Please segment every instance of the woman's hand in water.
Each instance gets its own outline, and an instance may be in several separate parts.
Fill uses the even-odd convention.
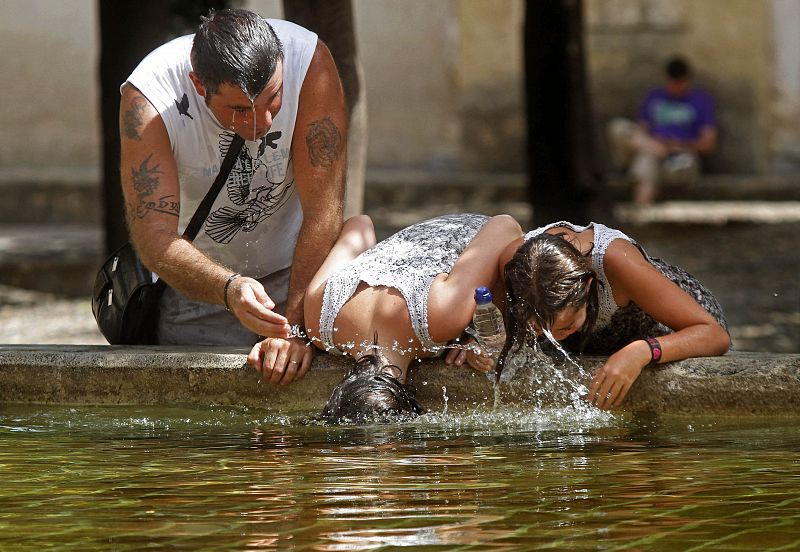
[[[621,405],[633,383],[650,360],[650,352],[649,347],[645,341],[639,340],[629,344],[609,357],[606,363],[596,371],[593,377],[587,401],[604,410]]]
[[[300,337],[294,337],[289,339],[273,338],[268,338],[256,344],[252,349],[247,358],[247,362],[264,376],[272,385],[286,385],[303,378],[310,368],[314,355],[314,348]]]
[[[487,373],[494,368],[495,361],[482,350],[478,355],[474,350],[479,349],[475,339],[470,337],[463,342],[464,348],[459,347],[450,349],[445,358],[445,362],[449,365],[462,366],[465,362],[472,368],[483,373]]]

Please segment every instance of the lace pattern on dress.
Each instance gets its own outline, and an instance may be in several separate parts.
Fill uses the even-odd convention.
[[[341,308],[352,296],[361,281],[371,286],[388,286],[399,290],[407,302],[413,329],[423,348],[433,351],[438,350],[446,344],[434,342],[430,336],[428,324],[428,292],[435,277],[441,273],[449,273],[460,255],[490,217],[466,213],[438,217],[407,227],[377,244],[331,275],[325,286],[320,317],[320,336],[326,348],[331,351],[336,350],[334,343],[334,324]]]

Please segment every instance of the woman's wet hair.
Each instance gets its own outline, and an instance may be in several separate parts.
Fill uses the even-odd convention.
[[[410,420],[426,411],[417,401],[412,388],[403,384],[390,373],[391,364],[380,354],[368,354],[361,357],[351,368],[345,377],[334,389],[320,417],[326,423],[384,423]]]
[[[500,368],[514,344],[519,348],[535,339],[535,335],[529,325],[530,321],[549,331],[559,312],[568,307],[578,309],[585,304],[587,308],[586,322],[579,331],[584,336],[588,336],[597,318],[598,298],[597,288],[599,284],[590,258],[584,255],[561,235],[543,233],[525,241],[505,267],[505,283],[508,299],[505,318],[507,339],[498,361]]]
[[[278,60],[283,59],[283,46],[268,21],[255,13],[241,9],[224,9],[216,12],[212,10],[208,17],[204,17],[195,35],[191,52],[192,67],[208,93],[206,97],[207,103],[213,94],[217,93],[220,85],[225,83],[237,86],[253,101],[263,91],[276,69]]]

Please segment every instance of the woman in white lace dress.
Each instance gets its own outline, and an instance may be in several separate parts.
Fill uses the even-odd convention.
[[[496,297],[504,297],[499,268],[515,251],[507,245],[522,238],[522,229],[512,217],[461,214],[442,216],[410,226],[377,244],[371,219],[362,215],[348,220],[331,252],[309,285],[304,301],[307,335],[317,347],[332,352],[342,352],[360,360],[333,393],[326,418],[358,420],[365,417],[418,412],[412,397],[405,387],[408,367],[413,360],[441,354],[449,341],[459,337],[470,322],[475,306],[473,296],[475,288],[484,285],[496,292]],[[259,370],[265,364],[263,342],[254,347],[248,361]],[[487,372],[493,366],[489,358],[470,355],[471,366]]]

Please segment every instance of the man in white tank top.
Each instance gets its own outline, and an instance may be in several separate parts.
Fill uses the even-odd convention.
[[[285,384],[302,377],[308,369],[314,352],[299,338],[289,338],[292,325],[302,325],[302,295],[336,239],[341,226],[346,158],[347,121],[342,86],[331,54],[314,33],[286,21],[267,20],[247,10],[222,10],[204,18],[196,34],[178,38],[149,53],[120,89],[121,173],[131,238],[144,264],[168,284],[160,305],[159,343],[252,346],[261,335],[271,338],[267,355],[273,366],[269,381]],[[217,175],[235,132],[246,142],[197,237],[191,244],[180,236]]]

